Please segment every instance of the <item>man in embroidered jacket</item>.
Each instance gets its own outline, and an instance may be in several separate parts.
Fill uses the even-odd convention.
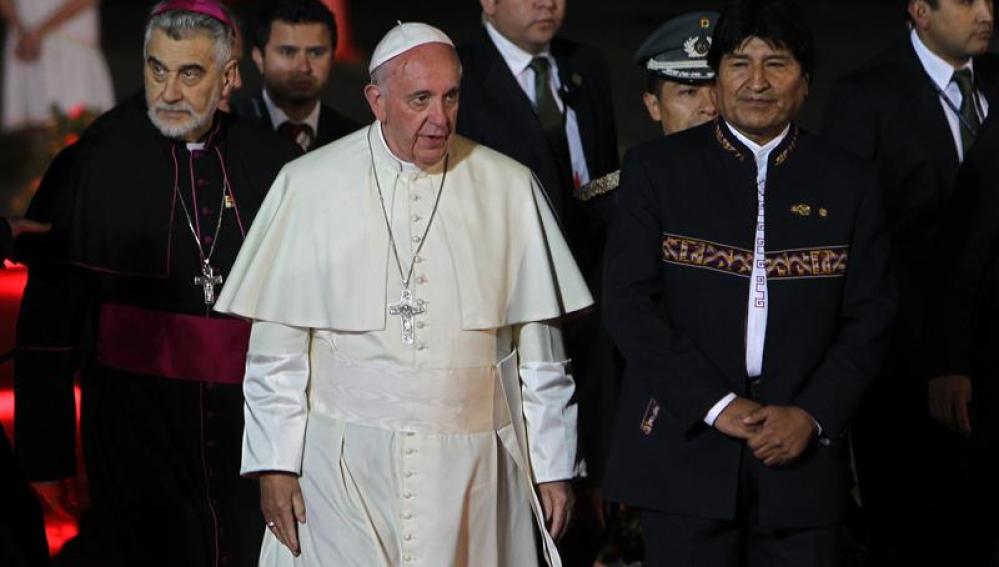
[[[887,243],[873,172],[858,161],[803,132],[792,122],[807,95],[812,63],[812,40],[796,6],[785,0],[746,0],[733,4],[720,19],[708,60],[717,71],[720,120],[634,148],[625,158],[619,195],[621,209],[608,244],[605,298],[607,324],[627,362],[618,422],[604,489],[607,498],[641,507],[648,566],[664,566],[772,565],[775,556],[788,566],[838,565],[836,534],[849,481],[848,452],[843,435],[860,394],[879,369],[885,333],[894,302],[887,272]]]
[[[450,38],[429,25],[405,22],[391,30],[374,51],[366,96],[377,120],[367,128],[318,149],[287,166],[276,181],[219,301],[218,309],[253,319],[245,385],[247,418],[242,472],[259,478],[268,533],[261,556],[261,565],[384,567],[400,565],[510,567],[538,565],[534,528],[540,530],[544,557],[551,566],[561,565],[554,543],[566,525],[573,501],[567,480],[575,476],[576,414],[557,319],[593,302],[531,171],[506,157],[452,133],[459,100],[460,66]],[[407,293],[416,314],[400,314]]]
[[[173,0],[157,5],[148,24],[144,54],[145,89],[102,116],[79,141],[62,152],[50,166],[27,216],[52,222],[52,233],[23,244],[29,276],[18,321],[15,375],[17,453],[30,480],[42,482],[72,477],[76,472],[74,375],[81,370],[83,444],[91,506],[88,518],[96,538],[94,563],[109,566],[249,566],[259,554],[259,501],[256,486],[237,475],[243,402],[240,385],[250,325],[212,313],[204,298],[212,286],[202,273],[201,250],[210,257],[212,272],[225,278],[268,186],[296,151],[275,133],[236,122],[216,108],[231,87],[235,62],[231,55],[233,28],[224,11],[211,0]]]

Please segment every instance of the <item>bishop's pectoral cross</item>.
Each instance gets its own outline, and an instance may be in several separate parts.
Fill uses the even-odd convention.
[[[202,264],[201,271],[203,275],[194,277],[194,285],[202,287],[204,295],[204,301],[206,306],[210,306],[214,304],[215,300],[215,286],[223,284],[223,278],[221,274],[216,274],[214,269],[206,259]]]
[[[412,292],[409,289],[403,288],[399,302],[388,306],[389,314],[401,316],[403,341],[407,345],[411,345],[415,343],[414,317],[418,315],[426,312],[426,305],[423,299],[414,300]]]

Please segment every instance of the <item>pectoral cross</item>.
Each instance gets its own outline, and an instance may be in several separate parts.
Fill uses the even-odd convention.
[[[204,295],[204,301],[206,306],[210,306],[214,304],[215,300],[215,285],[222,285],[223,279],[222,274],[216,274],[214,269],[207,260],[203,260],[201,269],[202,275],[194,277],[194,285],[202,287]]]
[[[412,292],[405,287],[402,291],[400,301],[397,303],[389,305],[388,309],[390,315],[396,315],[401,316],[403,341],[405,345],[411,345],[415,343],[414,319],[415,315],[426,313],[425,301],[421,299],[414,301]]]

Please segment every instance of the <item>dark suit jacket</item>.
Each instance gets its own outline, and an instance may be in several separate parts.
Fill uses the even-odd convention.
[[[318,127],[315,139],[309,150],[322,146],[353,132],[360,128],[360,124],[342,115],[327,105],[321,102]],[[233,106],[234,113],[240,118],[256,121],[270,129],[275,129],[263,98],[262,91],[258,91],[253,97],[236,101]]]
[[[938,282],[926,276],[937,271],[936,261],[930,253],[938,237],[941,213],[950,201],[959,163],[953,137],[937,91],[918,59],[907,34],[893,46],[854,73],[843,78],[834,87],[824,117],[823,135],[835,143],[876,165],[884,197],[887,220],[893,234],[893,259],[900,292],[898,313],[889,364],[892,373],[904,377],[926,377],[926,360],[916,353],[925,352],[921,343],[926,325],[927,307],[931,302]],[[974,64],[977,86],[994,110],[999,107],[999,62],[995,56],[989,55],[975,60]]]
[[[962,374],[971,376],[974,384],[972,402],[972,435],[999,442],[999,361],[995,353],[999,341],[999,180],[999,116],[993,115],[986,122],[960,170],[953,200],[944,219],[941,238],[935,256],[942,261],[943,289],[935,306],[933,323],[928,329],[932,351],[935,355],[932,375]]]
[[[534,172],[548,193],[557,214],[561,215],[573,188],[560,187],[557,165],[532,105],[483,27],[474,40],[458,47],[463,69],[457,132],[507,155],[528,166]],[[551,44],[551,51],[558,64],[563,91],[562,98],[576,113],[583,147],[591,179],[595,179],[618,169],[617,133],[612,108],[609,73],[602,57],[595,48],[556,38]]]
[[[474,40],[457,48],[463,67],[457,132],[509,156],[529,167],[540,180],[565,231],[570,247],[595,297],[599,297],[606,226],[613,210],[613,195],[609,194],[584,202],[573,197],[575,187],[561,187],[556,161],[531,103],[483,27]],[[581,453],[586,458],[591,479],[599,482],[609,440],[610,418],[616,405],[617,379],[617,360],[612,344],[601,324],[598,305],[589,315],[568,322],[563,329],[577,387],[579,410]],[[617,137],[611,102],[609,74],[605,63],[596,49],[556,38],[550,48],[557,61],[563,90],[562,99],[575,111],[590,177],[594,179],[616,170],[618,166]]]
[[[740,487],[740,462],[753,469],[757,488],[759,524],[776,528],[830,525],[841,517],[850,478],[844,432],[863,391],[879,369],[894,296],[888,273],[888,242],[874,173],[868,165],[795,127],[771,156],[767,184],[767,253],[769,303],[763,370],[757,387],[749,392],[745,356],[746,317],[757,209],[754,158],[720,121],[639,145],[625,156],[618,193],[618,213],[608,240],[604,304],[607,327],[626,360],[619,413],[603,491],[608,499],[673,514],[733,520]],[[819,422],[829,445],[814,441],[796,463],[768,468],[744,451],[745,443],[722,434],[702,421],[711,407],[730,391],[766,405],[793,405],[803,408]]]

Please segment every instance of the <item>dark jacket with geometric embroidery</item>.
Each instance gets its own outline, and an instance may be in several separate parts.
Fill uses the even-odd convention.
[[[709,409],[730,391],[749,398],[745,351],[746,316],[757,208],[755,160],[722,121],[718,121],[636,147],[625,158],[618,195],[619,213],[609,236],[604,294],[606,324],[627,361],[621,403],[604,485],[605,498],[667,513],[723,519],[735,516],[744,443],[722,434],[702,422]],[[861,395],[879,369],[894,303],[894,291],[888,272],[888,243],[873,169],[792,125],[788,136],[771,155],[766,191],[766,240],[769,304],[762,376],[751,397],[766,405],[796,405],[808,411],[821,425],[828,444],[813,442],[799,460],[788,466],[768,468],[747,453],[756,479],[759,519],[762,526],[795,527],[831,524],[840,517],[848,485],[848,458],[843,433]]]

